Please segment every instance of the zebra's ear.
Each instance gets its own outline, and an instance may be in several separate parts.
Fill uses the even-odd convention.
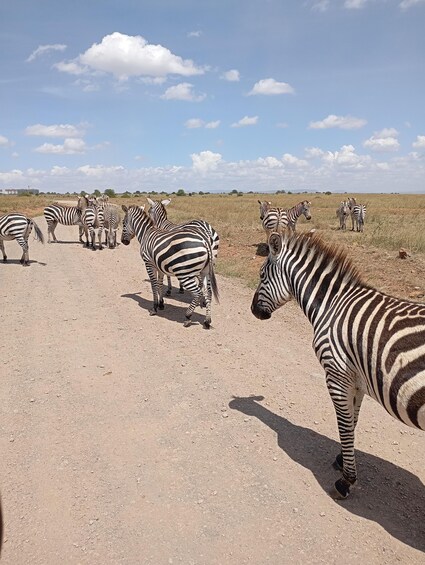
[[[164,199],[166,200],[162,200],[161,203],[162,205],[166,207],[167,206],[171,203],[171,199]]]
[[[126,214],[128,210],[127,206],[124,205],[124,203],[122,206],[122,209]]]
[[[270,235],[269,240],[269,248],[271,256],[274,258],[279,254],[282,248],[282,237],[279,233],[275,232]]]
[[[153,200],[151,200],[148,196],[147,199],[148,203],[152,206],[154,206],[154,204],[155,204]]]

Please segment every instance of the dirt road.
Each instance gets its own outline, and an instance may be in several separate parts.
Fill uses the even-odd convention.
[[[311,330],[295,304],[288,305],[267,322],[256,320],[249,311],[253,292],[234,281],[218,277],[222,303],[213,305],[213,330],[202,330],[200,314],[190,328],[183,328],[184,305],[178,293],[166,301],[166,308],[157,318],[147,315],[152,293],[135,242],[128,247],[92,252],[77,244],[77,228],[58,226],[56,235],[67,243],[44,246],[30,238],[31,268],[19,266],[20,249],[15,242],[6,242],[11,264],[0,266],[1,339],[0,346],[1,392],[0,486],[5,526],[2,561],[5,565],[110,564],[182,564],[189,565],[320,563],[425,563],[425,435],[395,422],[373,401],[365,399],[357,434],[359,485],[349,500],[336,503],[326,492],[339,475],[330,466],[338,451],[336,421],[321,369],[311,349]],[[38,221],[46,234],[44,219]]]

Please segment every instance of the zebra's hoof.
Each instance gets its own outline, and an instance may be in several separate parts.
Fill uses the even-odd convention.
[[[159,301],[158,308],[160,310],[164,310],[164,303],[162,300],[160,303]]]
[[[203,328],[206,329],[210,329],[211,327],[211,322],[207,320],[205,320],[203,324]]]
[[[331,495],[333,499],[340,500],[345,499],[349,496],[350,492],[351,484],[343,478],[336,480],[334,487],[331,491]]]
[[[185,327],[189,327],[191,325],[191,321],[190,319],[186,319],[184,322],[183,326]]]
[[[171,296],[171,290],[168,289],[165,294],[167,295],[165,296]]]
[[[332,465],[333,465],[334,469],[341,471],[343,470],[343,460],[342,455],[340,452],[336,457]]]
[[[157,313],[156,309],[153,309],[149,310],[149,315],[152,316],[153,316],[157,315]]]
[[[28,263],[22,263],[22,266],[24,267],[28,267],[31,265]]]
[[[3,258],[3,263],[7,263],[7,258]]]
[[[180,288],[179,289],[179,294],[184,294],[184,289]]]

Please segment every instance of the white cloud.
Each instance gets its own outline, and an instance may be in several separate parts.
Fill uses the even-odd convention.
[[[8,147],[10,143],[7,137],[0,135],[0,147]]]
[[[195,153],[191,154],[192,162],[192,167],[195,172],[198,172],[203,175],[210,171],[215,170],[222,159],[222,155],[218,153],[214,153],[208,150],[207,151],[203,151],[198,154]]]
[[[364,147],[371,149],[372,151],[381,152],[397,151],[399,149],[400,145],[397,139],[398,133],[397,129],[391,128],[384,128],[383,130],[376,132],[368,139],[363,143]]]
[[[238,70],[234,69],[233,69],[223,73],[220,78],[221,78],[230,82],[238,82],[240,79],[240,74]]]
[[[197,38],[201,36],[202,35],[202,31],[198,30],[194,31],[192,31],[187,34],[187,37],[195,37]]]
[[[328,10],[330,4],[330,0],[317,0],[319,1],[315,1],[312,6],[312,10],[322,12],[324,12]]]
[[[359,9],[365,6],[368,1],[369,0],[345,0],[344,5],[345,8],[350,9]]]
[[[194,118],[187,120],[184,125],[188,129],[194,129],[203,127],[204,123],[203,120],[202,120],[198,118]]]
[[[324,153],[325,152],[321,149],[316,147],[309,147],[305,149],[305,156],[306,158],[310,158],[312,159],[318,157],[322,157]]]
[[[326,129],[330,128],[351,129],[357,129],[363,127],[367,122],[365,119],[357,118],[350,116],[337,116],[331,114],[321,121],[314,122],[310,122],[309,127],[311,129]]]
[[[100,43],[96,43],[72,61],[60,63],[54,66],[59,70],[73,74],[97,71],[97,72],[110,73],[120,80],[125,80],[133,76],[164,77],[171,74],[190,76],[203,74],[206,69],[196,66],[190,59],[183,59],[161,45],[150,44],[141,36],[130,36],[117,32],[104,37]]]
[[[99,165],[95,166],[86,165],[79,167],[78,166],[77,171],[89,177],[108,177],[109,175],[118,173],[119,174],[124,172],[125,170],[123,166],[107,166]]]
[[[234,123],[230,126],[235,128],[238,127],[242,127],[246,126],[255,125],[258,123],[258,116],[255,116],[251,117],[245,116],[237,122]]]
[[[193,85],[189,83],[181,83],[171,87],[169,87],[161,97],[162,99],[169,100],[175,100],[192,101],[199,102],[205,99],[206,95],[205,94],[197,95],[193,92]]]
[[[63,145],[54,145],[50,143],[45,143],[33,150],[38,153],[49,154],[80,154],[85,153],[86,145],[83,139],[73,138],[65,138]]]
[[[257,82],[252,89],[247,95],[272,95],[287,94],[294,93],[294,89],[287,83],[282,82],[278,82],[274,78],[263,79]]]
[[[71,171],[72,170],[67,167],[53,166],[50,172],[51,175],[54,176],[63,176],[69,174]]]
[[[282,162],[286,165],[293,166],[301,168],[308,166],[308,165],[307,161],[298,158],[289,153],[285,153],[282,157]]]
[[[208,129],[216,129],[220,124],[220,120],[216,120],[216,121],[207,122],[205,125],[205,128]]]
[[[61,138],[65,138],[80,137],[85,134],[84,126],[76,126],[68,124],[58,124],[48,125],[37,124],[29,126],[25,129],[25,134],[31,136],[57,137]]]
[[[406,10],[413,6],[425,3],[425,0],[402,0],[402,1],[399,6],[402,10]]]
[[[371,159],[370,156],[364,156],[356,154],[355,149],[353,145],[345,145],[341,147],[340,151],[331,152],[331,151],[324,152],[322,157],[324,162],[330,166],[351,169],[363,169],[371,163]]]
[[[414,148],[425,149],[425,135],[418,135],[415,142],[411,143]]]
[[[22,171],[18,169],[14,169],[14,170],[7,172],[1,172],[0,170],[0,182],[3,182],[5,186],[16,183],[17,182],[22,179],[24,175],[23,171]]]
[[[30,54],[26,61],[31,62],[40,56],[51,51],[64,51],[67,47],[66,45],[62,44],[54,44],[50,45],[42,45],[40,46]]]
[[[264,158],[259,158],[257,161],[259,164],[267,167],[272,169],[276,168],[280,168],[284,167],[282,161],[273,156],[269,156]]]

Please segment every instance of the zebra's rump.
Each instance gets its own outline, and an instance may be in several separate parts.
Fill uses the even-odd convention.
[[[28,227],[31,221],[31,220],[24,215],[19,213],[11,213],[0,217],[0,238],[4,240],[11,240],[22,234]]]
[[[65,206],[58,204],[48,205],[44,210],[44,215],[47,223],[57,222],[63,225],[75,225],[81,222],[81,211],[78,207],[74,206]]]

